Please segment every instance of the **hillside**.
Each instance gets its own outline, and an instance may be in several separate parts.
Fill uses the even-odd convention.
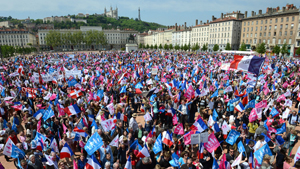
[[[139,21],[139,20],[127,17],[119,17],[118,21],[117,19],[101,16],[100,16],[91,15],[86,18],[81,18],[87,20],[87,24],[86,24],[82,22],[74,23],[70,21],[64,22],[58,23],[60,22],[54,22],[54,28],[57,29],[67,29],[74,28],[79,29],[81,25],[82,26],[102,26],[103,29],[119,28],[122,29],[131,29],[136,30],[140,32],[142,32],[146,31],[150,29],[155,30],[156,28],[167,27],[156,23],[152,23],[143,21]],[[22,26],[20,20],[14,19],[10,17],[3,19],[0,18],[0,21],[9,20],[13,22],[14,24]],[[36,19],[36,20],[31,19],[30,21],[37,24],[42,24],[44,20],[40,19]],[[69,17],[73,18],[77,18],[74,14]]]

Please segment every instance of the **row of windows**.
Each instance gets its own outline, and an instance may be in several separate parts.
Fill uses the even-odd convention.
[[[229,25],[232,23],[230,22],[221,22],[223,23],[211,24],[210,23],[210,27],[222,26],[226,25],[224,26]],[[237,23],[237,22],[233,22],[234,25],[239,23]]]
[[[28,38],[28,35],[21,35],[23,36],[19,35],[21,36],[17,35],[0,35],[0,38],[20,38],[18,37],[23,38]]]
[[[208,38],[192,38],[192,41],[208,41]]]
[[[208,32],[203,32],[205,33],[201,32],[203,33],[195,33],[191,35],[196,36],[205,36],[209,34]]]
[[[290,29],[293,29],[294,28],[294,24],[293,23],[290,25]],[[253,30],[254,26],[253,28],[252,26],[250,30],[248,26],[247,30],[249,33],[249,30],[253,31]],[[285,29],[289,29],[287,28],[289,27],[287,23],[285,26]],[[263,26],[260,26],[260,31],[262,31],[263,30]],[[281,24],[280,27],[280,29],[283,29],[283,24]],[[271,24],[270,26],[269,24],[269,30],[273,29],[272,28]],[[275,31],[277,29],[277,25],[275,25],[274,27]],[[267,26],[264,26],[264,30],[268,30],[267,29]],[[255,31],[259,30],[258,29],[258,27],[255,27]],[[244,33],[246,30],[246,28],[244,28],[243,31]]]
[[[201,29],[196,29],[196,32],[202,31],[206,31],[206,28],[199,28]],[[208,28],[207,29],[208,31]]]
[[[284,44],[287,42],[287,39],[283,39],[283,43],[280,38],[279,40],[278,38],[278,42],[276,43],[276,39],[275,38],[272,40],[272,44],[281,44],[281,43]],[[248,42],[248,39],[244,40],[243,39],[243,43],[245,43],[247,44],[249,41],[251,45],[252,44],[252,40],[251,38]],[[270,40],[269,38],[266,42],[265,38],[262,42],[268,44],[270,44]],[[292,44],[292,40],[291,37],[288,41],[288,44]],[[257,44],[257,39],[253,39],[253,44]],[[261,39],[259,39],[258,43],[261,43]]]
[[[0,31],[0,34],[6,34],[19,33],[27,33],[29,32],[21,31]]]
[[[227,31],[226,26],[225,29],[223,27],[222,29],[221,28],[210,29],[210,32],[215,32],[219,31],[220,33],[221,30],[223,31]],[[228,27],[228,31],[230,31],[230,27]]]
[[[261,24],[265,24],[263,23],[268,24],[268,23],[272,24],[273,19],[267,19],[265,20],[260,20]],[[248,21],[248,22],[244,22],[244,26],[246,26],[246,23],[247,23],[248,27],[250,25],[250,21]],[[289,20],[290,17],[286,17],[286,22],[289,22],[290,18]],[[291,18],[291,21],[294,21],[295,19],[295,18],[293,15]],[[274,19],[276,24],[278,22],[278,18],[277,18]],[[284,17],[283,17],[280,19],[282,23],[284,21]],[[251,25],[254,25],[254,21],[251,21]],[[256,24],[257,25],[258,25],[259,21],[257,19]]]
[[[267,34],[265,31],[262,35],[262,33],[259,34],[260,37],[263,35],[265,38]],[[286,30],[284,33],[284,36],[287,36],[288,34],[288,33]],[[273,35],[272,36],[277,36],[277,32],[273,32]],[[292,36],[293,34],[293,30],[292,32],[291,30],[289,35]],[[282,36],[282,32],[280,31],[278,35],[281,36]],[[271,34],[271,32],[268,32],[268,35],[270,38]],[[257,33],[256,34],[255,32],[254,37],[257,37]],[[247,32],[246,37],[249,37],[249,35]],[[251,32],[250,36],[251,38],[253,34]],[[243,33],[243,37],[245,37],[245,33]]]
[[[1,45],[6,45],[11,46],[24,46],[27,45],[22,43],[20,44],[16,44],[6,43],[4,42],[1,44],[1,41],[0,43]]]
[[[219,40],[210,40],[209,43],[211,44],[212,43],[216,44],[223,43],[229,43],[229,39],[224,39],[224,42],[222,38],[221,40],[217,39]]]
[[[0,42],[1,42],[5,43],[3,42],[8,43],[12,42],[13,44],[13,42],[20,43],[21,43],[20,39],[19,41],[17,40],[13,41],[15,40],[1,40],[0,38]],[[28,44],[28,39],[26,40],[22,40],[22,42],[27,42]]]

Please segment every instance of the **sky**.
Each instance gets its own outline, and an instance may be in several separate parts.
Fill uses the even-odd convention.
[[[102,0],[52,0],[48,1],[42,0],[11,0],[4,3],[0,1],[1,5],[0,16],[12,16],[13,18],[24,19],[28,17],[32,19],[41,19],[45,17],[56,16],[65,16],[69,14],[73,15],[78,13],[91,14],[97,13],[100,14],[104,12],[104,7],[109,10],[111,5],[114,9],[118,7],[119,16],[126,16],[130,18],[138,18],[138,9],[140,6],[141,14],[141,20],[149,22],[155,22],[163,25],[170,26],[177,24],[182,25],[185,21],[188,26],[194,26],[196,19],[204,21],[211,20],[213,14],[218,19],[222,13],[228,13],[234,11],[241,11],[241,14],[248,10],[248,17],[252,10],[257,13],[261,8],[264,14],[267,7],[275,8],[278,6],[281,8],[286,5],[288,1],[280,0],[201,0],[108,0],[104,1]],[[289,0],[288,3],[291,4],[299,8],[300,4],[300,0]]]

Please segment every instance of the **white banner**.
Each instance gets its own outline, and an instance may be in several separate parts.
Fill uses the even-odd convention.
[[[41,74],[41,76],[44,82],[48,82],[53,80],[53,76],[49,74]],[[34,72],[33,75],[33,79],[35,83],[38,83],[39,81],[39,74]]]

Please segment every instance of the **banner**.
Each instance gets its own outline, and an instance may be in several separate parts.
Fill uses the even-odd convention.
[[[110,130],[114,129],[116,124],[112,121],[115,119],[110,119],[108,120],[102,121],[101,123],[102,127],[105,132],[109,132]]]
[[[89,155],[91,155],[103,145],[103,142],[101,138],[97,132],[95,132],[89,139],[84,147],[84,148]]]
[[[213,133],[211,134],[210,134],[208,138],[208,142],[203,144],[205,145],[204,146],[206,149],[207,150],[211,153],[217,148],[221,145],[220,144]]]
[[[41,74],[41,76],[44,82],[48,82],[53,80],[53,76],[49,74]],[[39,74],[34,72],[32,77],[34,78],[32,80],[36,83],[40,82],[39,81]]]
[[[234,130],[231,130],[230,133],[229,133],[227,138],[226,141],[228,143],[231,145],[235,144],[235,143],[237,139],[240,135],[240,133]]]

